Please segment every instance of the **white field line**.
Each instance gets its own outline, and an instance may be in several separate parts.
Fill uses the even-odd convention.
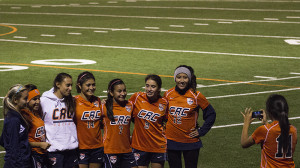
[[[221,86],[236,85],[241,84],[254,83],[263,82],[276,81],[287,80],[292,79],[296,79],[300,78],[300,76],[294,76],[290,77],[280,78],[275,78],[262,80],[246,81],[238,82],[230,83],[226,83],[211,85],[199,86],[199,88],[201,87],[205,88],[203,87],[214,87]],[[299,74],[293,73],[289,73],[291,74],[300,75],[300,72]]]
[[[161,6],[119,6],[99,5],[87,5],[73,4],[65,5],[67,4],[59,5],[51,5],[33,4],[0,4],[0,6],[34,6],[32,5],[36,6],[36,5],[44,7],[71,7],[90,8],[127,8],[146,9],[175,9],[194,10],[211,10],[230,11],[244,11],[263,12],[296,12],[294,13],[300,12],[300,10],[279,9],[256,9],[236,8],[221,8],[201,7],[181,7]]]
[[[260,76],[253,76],[256,78],[268,79],[272,80],[277,79],[276,77],[272,77]]]
[[[292,72],[289,73],[295,75],[300,75],[300,73]]]
[[[47,42],[31,41],[16,40],[4,39],[0,39],[0,41],[7,42],[25,43],[34,44],[54,45],[65,46],[69,46],[84,47],[88,47],[107,48],[119,49],[134,50],[153,51],[165,52],[184,53],[206,54],[215,55],[223,55],[232,56],[251,57],[270,58],[289,59],[299,60],[300,58],[300,57],[293,57],[281,56],[261,55],[249,54],[229,53],[213,52],[205,51],[201,51],[181,50],[164,49],[150,48],[146,48],[132,47],[112,46],[99,45],[85,44],[64,43]]]
[[[226,98],[231,97],[246,96],[253,95],[264,94],[271,93],[284,92],[289,91],[300,90],[300,86],[299,88],[293,88],[278,90],[264,91],[260,92],[246,93],[237,94],[229,95],[219,96],[211,97],[207,97],[207,99],[213,99]]]
[[[237,124],[232,124],[226,125],[214,126],[212,127],[213,129],[218,128],[225,128],[237,126],[241,126],[245,123],[239,123]],[[293,120],[300,119],[300,117],[290,117],[289,120]],[[263,123],[260,121],[256,121],[258,122],[253,122],[250,124],[259,124]]]
[[[6,14],[25,15],[42,15],[61,16],[73,16],[92,17],[106,17],[123,18],[127,18],[146,19],[153,19],[172,20],[185,20],[204,21],[202,20],[209,21],[215,21],[234,22],[244,22],[263,23],[270,23],[289,24],[300,24],[300,22],[284,21],[279,21],[259,20],[254,20],[246,19],[242,20],[228,19],[220,19],[200,18],[193,18],[173,17],[166,17],[146,16],[135,16],[117,15],[113,15],[93,14],[87,14],[67,13],[46,13],[28,12],[0,12],[0,14]]]
[[[57,28],[63,28],[78,29],[97,30],[102,30],[121,31],[141,32],[160,33],[180,34],[197,35],[201,35],[220,36],[241,37],[245,37],[262,38],[290,39],[299,39],[300,37],[286,36],[273,36],[259,35],[255,35],[235,34],[226,34],[210,33],[190,32],[173,31],[153,30],[136,29],[122,28],[111,28],[91,27],[86,27],[70,26],[50,25],[43,25],[29,24],[25,24],[5,23],[0,23],[2,24],[15,26],[19,26],[38,27]],[[204,25],[209,25],[207,24],[206,24]]]

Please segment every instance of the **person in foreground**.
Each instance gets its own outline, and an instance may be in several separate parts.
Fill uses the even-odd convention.
[[[24,117],[20,111],[25,108],[27,101],[28,96],[28,92],[26,88],[20,84],[16,84],[10,88],[7,94],[4,98],[3,103],[4,123],[2,133],[0,140],[0,145],[4,147],[6,152],[4,159],[5,162],[3,168],[30,168],[31,166],[30,157],[31,151],[29,143],[28,136],[29,125]]]
[[[134,157],[130,143],[130,123],[132,119],[133,106],[131,102],[127,101],[126,98],[127,93],[125,83],[120,79],[112,79],[108,85],[107,100],[101,105],[104,128],[104,133],[103,137],[105,160],[105,168],[136,168],[137,164]]]
[[[46,138],[44,122],[42,119],[42,113],[40,103],[40,93],[36,86],[32,84],[28,84],[24,86],[28,91],[27,107],[24,109],[22,109],[22,114],[25,118],[29,124],[29,131],[28,135],[29,139],[29,143],[31,147],[31,150],[32,168],[45,168],[47,165],[47,149],[52,145],[47,142],[46,143]]]
[[[55,78],[53,83],[53,87],[48,91],[44,92],[40,99],[44,118],[45,129],[46,133],[46,141],[52,145],[48,149],[48,156],[49,166],[52,168],[72,168],[78,165],[78,158],[77,154],[78,142],[77,135],[76,126],[73,119],[75,114],[75,105],[74,100],[71,94],[72,86],[73,83],[71,75],[64,73],[59,73]]]
[[[215,122],[216,114],[215,110],[202,93],[196,90],[197,83],[193,68],[185,65],[181,65],[176,68],[174,74],[174,78],[176,86],[172,88],[165,92],[164,97],[169,101],[168,110],[168,120],[166,126],[167,148],[168,160],[170,168],[182,168],[181,155],[183,154],[184,159],[186,168],[197,168],[199,153],[202,143],[200,138],[204,136],[211,128]],[[197,123],[200,108],[203,112],[202,116],[204,121],[203,125],[200,128]]]
[[[157,75],[151,74],[146,76],[145,81],[145,92],[138,92],[132,95],[129,101],[132,101],[134,106],[133,116],[134,120],[134,128],[132,136],[132,146],[135,158],[137,160],[138,168],[147,168],[151,161],[151,168],[163,168],[166,160],[166,140],[164,130],[164,125],[166,120],[167,112],[167,100],[160,95],[162,83],[161,78]]]
[[[253,112],[251,108],[246,108],[244,113],[242,113],[244,120],[244,124],[241,137],[241,144],[243,148],[247,148],[255,144],[260,144],[262,149],[261,152],[261,168],[270,168],[274,167],[287,168],[294,168],[295,166],[293,159],[293,153],[294,153],[297,141],[297,132],[296,128],[289,123],[288,116],[289,108],[286,100],[283,96],[274,94],[269,97],[266,102],[266,111],[262,110],[262,115],[261,117],[263,125],[257,128],[251,136],[248,136],[248,130],[251,123],[255,118],[251,117]],[[267,115],[272,122],[268,125]]]

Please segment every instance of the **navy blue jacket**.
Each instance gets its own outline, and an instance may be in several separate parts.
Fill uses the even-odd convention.
[[[28,139],[28,129],[26,128],[26,124],[19,113],[15,111],[11,110],[9,110],[4,120],[4,124],[0,141],[1,146],[5,147],[6,153],[4,159],[5,161],[4,168],[25,168],[30,167],[30,157],[31,151]]]

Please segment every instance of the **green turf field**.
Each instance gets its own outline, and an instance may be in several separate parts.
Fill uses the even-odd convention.
[[[290,107],[290,122],[300,130],[300,14],[300,1],[243,0],[223,1],[195,0],[191,1],[179,0],[170,1],[166,0],[130,0],[126,1],[122,0],[53,0],[49,1],[35,0],[0,0],[0,102],[5,95],[9,87],[17,83],[25,84],[30,83],[36,84],[42,93],[51,88],[53,80],[57,73],[66,72],[72,75],[75,80],[78,74],[86,70],[93,72],[96,77],[97,88],[96,95],[105,97],[108,82],[114,78],[120,78],[124,80],[127,86],[128,94],[143,90],[145,75],[151,73],[161,75],[164,89],[169,89],[175,85],[173,78],[174,69],[179,65],[184,64],[192,66],[198,79],[198,88],[208,99],[215,109],[217,114],[217,119],[213,128],[202,140],[204,145],[200,152],[199,167],[206,168],[238,168],[242,167],[253,168],[260,166],[260,146],[256,145],[248,149],[242,149],[240,143],[241,125],[232,125],[243,123],[243,118],[240,112],[247,107],[258,109],[264,108],[265,101],[270,94],[275,93],[284,95],[287,99]],[[82,65],[54,65],[36,64],[31,61],[48,59],[82,59],[95,61],[97,63]],[[300,144],[297,145],[294,158],[297,168],[300,164]],[[77,62],[58,60],[50,63],[57,63],[68,64]],[[3,166],[4,153],[0,153],[0,167]],[[27,68],[23,70],[12,70],[12,66]],[[251,126],[250,132],[260,125],[256,124]],[[4,121],[0,120],[0,131]],[[0,118],[3,118],[1,103],[1,111]],[[72,95],[76,95],[75,87]],[[202,123],[201,116],[198,122]]]

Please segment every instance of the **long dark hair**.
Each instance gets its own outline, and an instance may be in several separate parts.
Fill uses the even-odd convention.
[[[288,114],[289,108],[286,100],[282,95],[272,94],[274,95],[270,95],[266,102],[266,109],[269,116],[272,119],[279,121],[279,123],[281,131],[281,135],[279,140],[282,142],[283,146],[283,152],[286,153],[288,152],[289,140],[289,134],[290,124],[288,118]]]
[[[70,112],[71,115],[73,115],[75,111],[75,104],[72,94],[69,95],[64,97],[65,99],[65,103],[67,108],[67,112]],[[59,73],[55,78],[53,83],[54,91],[55,92],[56,92],[58,88],[57,89],[56,83],[62,83],[65,78],[71,78],[72,80],[72,76],[66,73]]]
[[[83,83],[90,79],[93,79],[95,82],[95,78],[94,75],[90,72],[87,71],[83,72],[78,75],[76,88],[77,92],[77,93],[81,93],[81,90],[79,86],[78,87],[78,83],[81,87],[83,84]]]
[[[114,121],[113,106],[113,97],[110,93],[114,91],[114,87],[117,85],[124,84],[125,86],[125,84],[122,80],[117,78],[118,79],[114,79],[110,81],[108,85],[107,96],[106,104],[105,105],[107,110],[107,114],[108,118],[112,121]]]
[[[196,90],[197,84],[196,77],[194,73],[194,69],[190,66],[185,65],[181,65],[177,67],[176,67],[175,71],[177,68],[184,67],[186,68],[190,71],[191,75],[191,81],[189,81],[189,83],[186,89],[187,90],[191,88],[192,88],[193,92],[195,92],[196,94],[197,88]]]

